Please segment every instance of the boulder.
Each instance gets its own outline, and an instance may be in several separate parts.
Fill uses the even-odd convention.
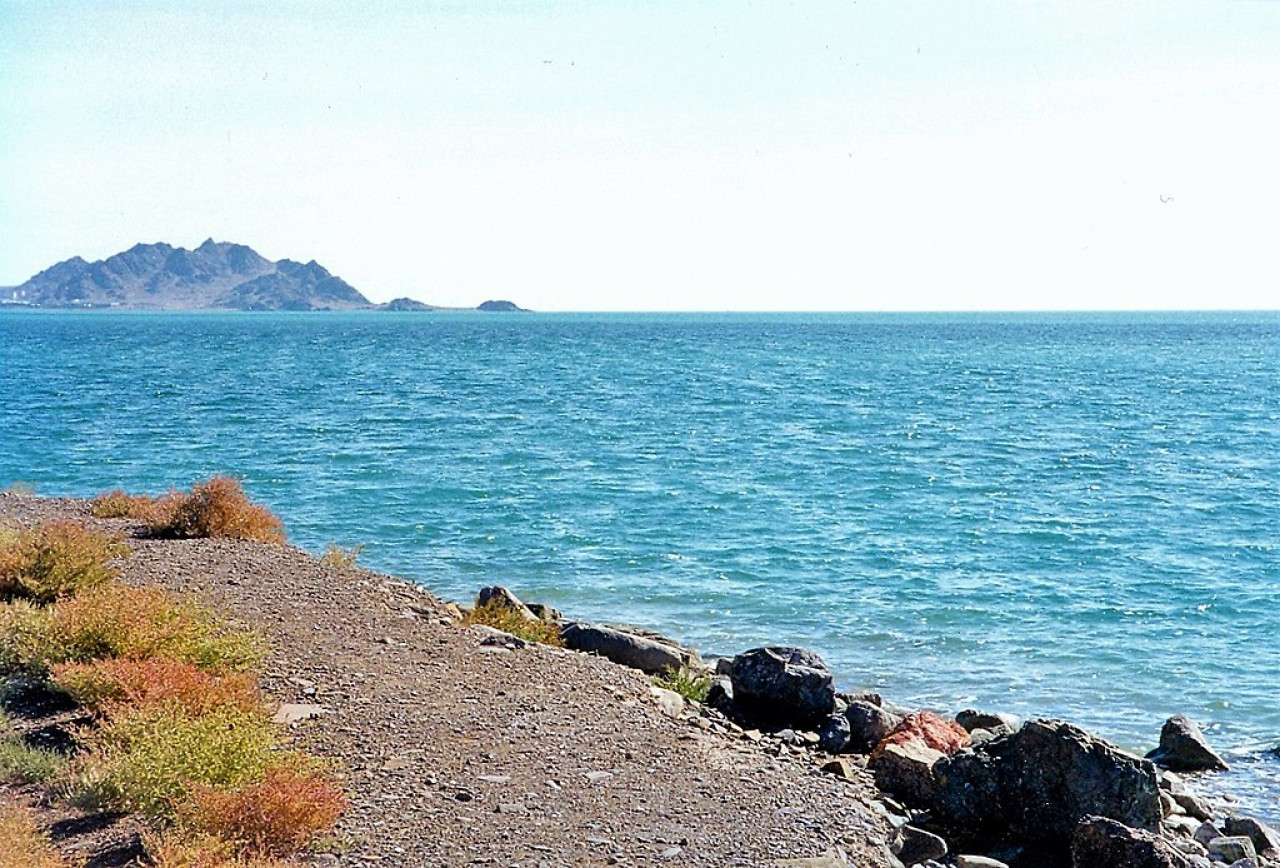
[[[822,659],[814,652],[792,647],[764,647],[750,650],[734,657],[731,676],[734,698],[734,709],[749,725],[769,730],[791,727],[808,729],[818,726],[835,710],[835,690],[833,676]]]
[[[905,866],[911,866],[941,858],[948,853],[947,843],[939,836],[910,825],[904,825],[896,829],[889,848]]]
[[[1147,754],[1147,758],[1164,768],[1177,771],[1227,770],[1227,766],[1220,756],[1210,748],[1199,727],[1194,721],[1181,714],[1168,719],[1162,728],[1159,746]]]
[[[477,608],[489,606],[507,609],[517,613],[526,620],[533,621],[540,620],[514,593],[502,586],[488,586],[480,589],[477,596],[476,603]]]
[[[1208,803],[1202,799],[1188,792],[1176,792],[1171,794],[1174,801],[1184,813],[1201,821],[1207,821],[1211,819],[1213,813]]]
[[[1128,827],[1123,824],[1107,818],[1090,816],[1080,822],[1071,840],[1072,868],[1187,868],[1191,863],[1173,847],[1153,833]]]
[[[887,744],[870,764],[876,784],[881,790],[891,794],[910,806],[922,807],[931,804],[937,791],[937,781],[933,769],[934,764],[946,755],[919,741],[914,740],[902,743]]]
[[[597,654],[621,665],[640,670],[648,674],[660,674],[671,669],[678,669],[690,659],[688,653],[675,646],[612,628],[581,622],[569,622],[562,627],[561,635],[566,647],[572,650]]]
[[[863,699],[850,700],[843,714],[849,723],[849,751],[868,754],[901,723],[902,717],[876,703]]]
[[[955,856],[955,864],[956,868],[1010,868],[1006,863],[996,859],[984,856],[976,855],[959,854]]]
[[[932,712],[923,711],[910,714],[903,718],[876,747],[871,756],[873,760],[890,744],[902,744],[912,741],[918,741],[927,746],[944,754],[950,754],[970,743],[969,734],[955,722],[945,720]]]
[[[549,622],[557,622],[562,619],[562,614],[556,609],[548,605],[540,603],[527,603],[526,606],[535,616],[541,620]]]
[[[1073,838],[1078,823],[1087,816],[1105,817],[1139,829],[1155,830],[1162,816],[1156,770],[1151,763],[1128,754],[1074,726],[1058,721],[1037,720],[1026,723],[1015,734],[998,737],[973,749],[961,751],[934,767],[937,786],[933,807],[936,818],[961,845],[985,845],[1006,836],[1027,842],[1065,848]]]
[[[1269,850],[1280,851],[1280,835],[1276,831],[1253,818],[1245,817],[1227,817],[1223,825],[1223,831],[1229,836],[1241,836],[1248,837],[1252,842],[1256,852],[1260,854]]]
[[[844,714],[834,713],[827,718],[818,729],[818,747],[828,753],[836,754],[845,752],[849,748],[851,731],[848,719]]]
[[[1230,864],[1243,859],[1256,859],[1257,854],[1252,841],[1249,837],[1242,835],[1237,836],[1224,836],[1211,840],[1205,845],[1210,859]]]
[[[996,734],[1003,732],[1013,733],[1021,726],[1021,720],[1015,715],[997,712],[993,713],[983,712],[972,709],[965,709],[956,714],[955,719],[958,724],[967,731],[971,733],[976,729],[984,729]]]

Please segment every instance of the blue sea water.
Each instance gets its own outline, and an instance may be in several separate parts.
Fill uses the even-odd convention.
[[[820,650],[848,689],[877,689],[896,701],[951,711],[973,706],[1070,719],[1134,750],[1153,747],[1165,716],[1188,713],[1241,769],[1214,782],[1266,816],[1279,817],[1280,763],[1263,751],[1280,743],[1280,605],[1280,314],[922,315],[167,314],[0,312],[0,486],[20,480],[46,494],[89,494],[111,487],[156,492],[229,471],[284,517],[293,542],[309,549],[366,544],[361,563],[418,581],[448,598],[468,599],[481,584],[500,583],[573,614],[655,628],[716,654],[764,643],[795,643]]]

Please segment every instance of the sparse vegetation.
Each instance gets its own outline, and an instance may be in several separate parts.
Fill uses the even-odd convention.
[[[330,543],[319,560],[328,567],[343,569],[355,568],[359,556],[365,547],[363,544],[347,549],[342,547],[335,543]]]
[[[27,598],[43,604],[107,583],[118,573],[112,562],[127,554],[128,549],[119,537],[94,532],[77,521],[56,520],[43,523],[30,530],[7,533],[0,541],[0,598]]]
[[[64,768],[67,760],[59,754],[27,745],[19,737],[11,736],[0,740],[0,781],[8,783],[43,783],[52,779]]]
[[[165,538],[232,538],[254,540],[270,543],[282,543],[285,539],[281,521],[266,508],[249,500],[238,480],[226,476],[216,475],[205,482],[196,484],[188,494],[171,494],[172,508],[156,510],[165,514],[148,526],[150,535]]]
[[[197,787],[193,792],[193,805],[188,821],[198,830],[222,840],[234,842],[237,852],[257,857],[284,857],[301,851],[321,833],[330,829],[345,810],[348,803],[340,787],[326,775],[316,770],[297,770],[284,767],[268,769],[262,780],[248,784],[235,791],[225,792],[206,787]]]
[[[493,600],[482,606],[477,606],[466,613],[460,623],[465,626],[475,624],[492,627],[525,640],[555,646],[562,646],[563,642],[558,625],[552,622],[537,620],[531,620],[518,611],[505,605],[498,600]]]
[[[671,668],[653,679],[658,686],[674,691],[688,701],[705,702],[712,683],[712,677],[705,669],[686,664],[678,668]]]
[[[260,664],[266,653],[265,641],[256,633],[230,627],[202,606],[159,589],[130,587],[112,584],[63,600],[51,607],[47,637],[40,644],[44,659],[28,662],[27,669],[67,662],[86,662],[108,658],[138,659],[165,658],[190,663],[215,673],[249,670]]]
[[[275,733],[264,711],[247,712],[231,707],[218,708],[197,716],[189,715],[176,703],[140,708],[109,718],[83,736],[88,752],[76,761],[79,794],[88,805],[139,814],[153,821],[171,822],[189,799],[194,785],[231,789],[262,778],[275,760]]]
[[[136,660],[110,658],[86,663],[67,663],[54,666],[51,678],[53,685],[70,695],[78,704],[96,712],[111,715],[130,708],[174,703],[190,716],[197,716],[225,706],[249,712],[261,705],[254,676],[246,671],[217,675],[190,663],[167,658]]]
[[[174,494],[157,497],[145,495],[131,495],[119,489],[100,494],[93,498],[90,504],[91,515],[101,518],[130,518],[140,520],[149,525],[165,523],[169,518],[177,498]]]
[[[17,805],[0,805],[0,865],[4,868],[74,868],[83,862],[72,863],[64,859],[56,847],[40,831],[29,813]]]
[[[294,868],[295,862],[237,855],[233,844],[208,835],[196,836],[185,834],[151,835],[144,838],[146,852],[156,868]]]

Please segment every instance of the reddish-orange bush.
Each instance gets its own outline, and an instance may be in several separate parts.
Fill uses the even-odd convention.
[[[71,864],[61,856],[57,848],[40,831],[31,815],[17,805],[2,805],[0,809],[0,866],[6,868],[71,868]],[[78,860],[77,865],[84,864]]]
[[[347,807],[347,801],[339,786],[326,776],[314,771],[298,771],[284,766],[268,770],[263,780],[230,792],[200,786],[192,792],[193,804],[188,821],[200,831],[233,843],[239,853],[251,856],[283,857],[299,852],[321,833],[330,829]]]
[[[220,707],[232,706],[248,712],[260,706],[254,675],[246,672],[215,675],[191,663],[167,658],[134,660],[114,658],[84,663],[69,663],[53,666],[52,682],[86,707],[109,714],[121,706],[130,707],[168,702],[177,703],[189,716],[198,716]]]
[[[203,538],[218,537],[247,539],[280,544],[284,541],[283,527],[279,519],[266,508],[251,502],[245,494],[239,482],[231,477],[216,475],[205,482],[196,484],[188,494],[172,494],[172,509],[164,519],[148,526],[154,536],[173,538]]]

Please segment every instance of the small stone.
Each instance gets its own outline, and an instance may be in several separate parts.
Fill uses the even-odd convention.
[[[660,853],[660,858],[665,859],[673,859],[681,854],[683,851],[680,846],[671,846]]]
[[[1007,863],[985,856],[960,854],[955,857],[955,862],[956,868],[1009,868]]]
[[[495,813],[512,814],[526,812],[526,806],[522,803],[500,803],[495,808]]]
[[[948,851],[946,842],[937,835],[910,825],[903,825],[897,829],[891,842],[891,849],[900,861],[909,866],[943,857]]]
[[[332,709],[320,705],[310,704],[282,703],[271,719],[275,724],[288,725],[314,718],[324,714],[332,713]]]
[[[508,775],[477,775],[477,778],[482,781],[495,784],[504,784],[510,782],[512,776]]]
[[[856,775],[856,769],[848,759],[838,758],[828,761],[821,766],[821,770],[824,772],[846,780],[854,780]]]
[[[610,778],[613,777],[613,773],[608,771],[591,771],[584,774],[590,782],[597,783]]]
[[[660,711],[666,716],[672,718],[678,718],[684,709],[685,705],[684,698],[674,691],[653,685],[648,688]]]

